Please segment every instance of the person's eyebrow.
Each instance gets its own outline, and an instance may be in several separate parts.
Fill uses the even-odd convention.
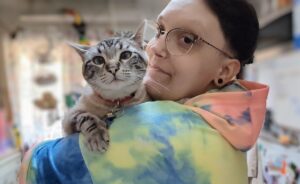
[[[197,29],[191,27],[191,29],[192,29],[197,32],[199,32],[202,34],[199,36],[205,36],[207,34],[207,30],[205,25],[200,22],[192,19],[191,21],[190,19],[190,25],[194,25],[197,26]]]
[[[192,18],[184,22],[188,22],[190,24],[184,25],[182,26],[189,31],[191,31],[199,34],[200,33],[202,34],[199,36],[204,36],[208,33],[207,32],[206,26],[197,20],[196,20]],[[164,23],[165,21],[165,17],[163,15],[159,15],[157,18],[156,22],[159,23]],[[199,29],[200,27],[200,31],[195,30],[195,28],[193,29],[189,26],[192,25],[196,25]]]

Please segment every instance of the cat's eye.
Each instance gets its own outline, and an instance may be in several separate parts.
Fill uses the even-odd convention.
[[[93,58],[92,61],[94,64],[99,65],[104,64],[105,63],[105,59],[101,56],[97,56]]]
[[[132,54],[133,53],[129,51],[125,51],[123,52],[122,52],[120,56],[120,60],[126,60],[130,58]]]

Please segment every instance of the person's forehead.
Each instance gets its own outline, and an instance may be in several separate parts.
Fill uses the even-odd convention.
[[[159,14],[158,19],[163,19],[161,18],[168,19],[170,22],[172,19],[177,20],[188,20],[194,23],[198,22],[202,24],[203,19],[202,16],[206,14],[207,14],[207,12],[206,7],[201,4],[198,0],[173,0],[162,10],[163,11]]]
[[[199,30],[201,32],[201,36],[212,37],[208,39],[213,39],[217,35],[222,35],[219,23],[217,18],[208,7],[203,0],[172,0],[158,16],[158,21],[160,21],[167,25],[171,26],[170,30],[171,29],[177,27],[194,29],[195,31]]]

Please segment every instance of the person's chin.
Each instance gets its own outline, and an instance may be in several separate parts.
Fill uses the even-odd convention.
[[[170,83],[170,82],[172,78],[173,77],[169,74],[163,71],[158,68],[156,68],[149,66],[147,69],[146,77],[148,77],[148,78],[153,80],[163,85],[166,84]]]

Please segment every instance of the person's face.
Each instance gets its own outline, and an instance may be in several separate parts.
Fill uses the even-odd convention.
[[[180,56],[171,54],[167,48],[165,40],[167,32],[175,28],[181,28],[202,38],[217,47],[229,53],[225,43],[225,40],[217,18],[206,5],[202,0],[172,0],[160,14],[157,20],[158,26],[166,33],[152,39],[149,43],[147,49],[149,60],[147,72],[144,81],[148,92],[155,100],[178,100],[184,98],[192,97],[201,94],[214,87],[214,80],[220,73],[222,66],[222,61],[226,59],[226,57],[215,49],[201,42],[197,42],[192,48],[189,53]]]

